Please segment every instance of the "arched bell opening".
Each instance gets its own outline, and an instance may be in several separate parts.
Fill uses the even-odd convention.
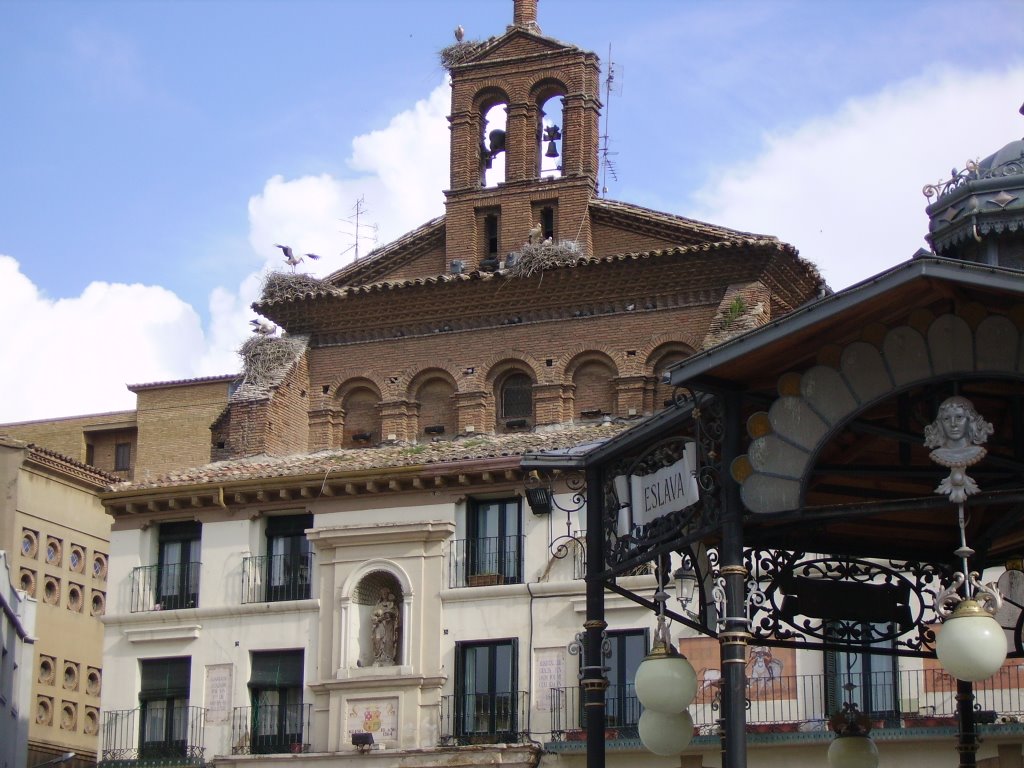
[[[561,178],[563,169],[563,141],[565,128],[564,115],[564,98],[566,90],[563,84],[557,81],[547,80],[537,84],[534,88],[533,102],[536,106],[536,174],[538,178]]]
[[[506,182],[506,156],[507,102],[492,103],[485,102],[486,106],[481,111],[480,163],[481,183],[487,189]]]

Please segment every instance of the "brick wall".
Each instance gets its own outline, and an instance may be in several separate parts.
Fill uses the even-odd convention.
[[[166,387],[137,389],[138,455],[135,470],[135,479],[161,475],[177,469],[205,464],[211,460],[210,443],[210,426],[228,403],[229,382],[212,382],[180,384]]]
[[[134,427],[136,418],[134,410],[73,417],[42,421],[34,421],[6,424],[0,424],[0,434],[6,434],[18,439],[44,447],[80,462],[86,462],[86,430],[123,429]],[[112,456],[109,467],[113,467]]]

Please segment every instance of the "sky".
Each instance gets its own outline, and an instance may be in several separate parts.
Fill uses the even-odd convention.
[[[448,85],[437,55],[460,23],[471,40],[502,34],[512,18],[512,0],[0,0],[0,361],[0,423],[133,408],[132,384],[235,372],[263,274],[284,267],[276,242],[324,257],[300,267],[322,277],[354,258],[354,207],[361,200],[359,255],[441,214],[448,181]],[[544,34],[598,52],[606,75],[610,49],[615,75],[604,109],[613,173],[606,177],[606,197],[784,239],[817,264],[833,289],[841,289],[911,257],[928,229],[922,187],[1024,135],[1024,0],[540,0],[538,18]]]

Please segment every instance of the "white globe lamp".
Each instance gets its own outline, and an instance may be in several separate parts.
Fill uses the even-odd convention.
[[[653,753],[662,756],[673,756],[681,754],[692,741],[694,723],[688,711],[668,713],[651,710],[645,710],[639,718],[638,727],[639,738],[646,748]]]
[[[995,618],[975,599],[965,599],[958,603],[952,613],[943,623],[936,642],[936,655],[943,668],[951,675],[959,680],[975,682],[986,680],[997,672],[1005,660],[1007,653],[1007,645],[1004,631]]]

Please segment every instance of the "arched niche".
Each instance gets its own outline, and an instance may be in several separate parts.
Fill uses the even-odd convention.
[[[364,379],[357,379],[346,382],[338,389],[336,399],[343,417],[343,427],[341,431],[340,447],[358,447],[362,445],[374,445],[381,440],[381,420],[379,406],[382,399],[379,390],[371,381]]]
[[[409,398],[418,404],[418,419],[417,440],[446,437],[452,438],[458,431],[457,414],[454,399],[457,389],[455,381],[447,371],[431,370],[420,373],[413,381],[409,389]]]
[[[575,357],[567,367],[567,374],[573,386],[573,416],[577,419],[591,419],[615,413],[615,393],[614,380],[618,374],[614,362],[608,356],[598,352],[586,352]]]
[[[674,389],[671,385],[664,383],[664,375],[668,369],[694,354],[692,348],[682,342],[671,342],[659,346],[650,355],[647,362],[647,370],[651,371],[653,381],[650,404],[645,403],[645,410],[650,412],[657,411],[672,404]]]
[[[350,634],[352,655],[357,668],[377,668],[401,666],[406,655],[408,610],[406,596],[399,578],[395,573],[384,567],[377,567],[361,576],[355,583],[350,602]]]

